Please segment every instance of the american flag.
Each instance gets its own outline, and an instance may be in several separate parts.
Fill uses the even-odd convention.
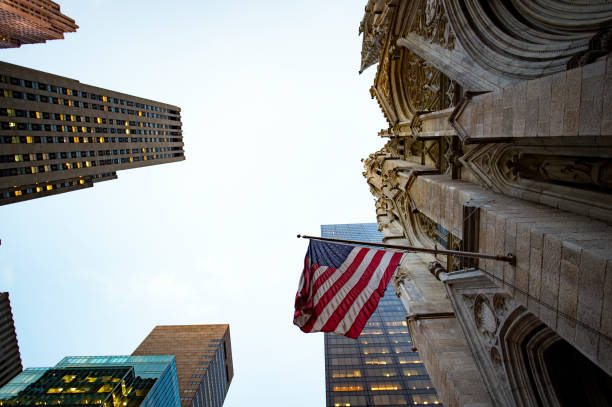
[[[371,315],[375,311],[384,292],[401,260],[403,253],[392,252],[364,247],[310,240],[303,271],[300,280],[295,302],[294,324],[305,332],[333,332],[352,338],[357,338]]]

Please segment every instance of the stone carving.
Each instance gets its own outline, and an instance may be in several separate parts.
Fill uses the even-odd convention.
[[[525,196],[525,198],[540,201],[540,195],[549,197],[548,201],[562,197],[564,201],[574,203],[568,209],[581,214],[589,212],[588,207],[594,206],[601,209],[600,219],[612,222],[612,204],[608,198],[612,188],[612,158],[597,158],[603,154],[611,154],[610,149],[581,145],[560,147],[524,146],[513,144],[496,143],[477,146],[459,159],[483,185],[497,192],[512,196]],[[526,195],[523,191],[531,192]]]
[[[484,296],[478,296],[475,301],[474,306],[474,317],[476,326],[480,332],[489,342],[493,342],[498,326],[498,320],[488,298]]]
[[[612,160],[586,157],[559,156],[540,154],[533,154],[514,151],[502,157],[501,166],[509,169],[509,179],[514,180],[519,178],[530,179],[543,182],[554,182],[576,184],[582,188],[586,186],[596,189],[612,190]]]
[[[417,34],[421,36],[430,42],[440,45],[450,50],[454,49],[455,38],[448,20],[444,7],[441,0],[418,0],[418,6],[412,30]]]

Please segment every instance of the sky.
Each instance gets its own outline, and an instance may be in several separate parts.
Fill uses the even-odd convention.
[[[320,224],[375,222],[374,200],[363,177],[361,160],[384,145],[376,133],[386,125],[377,104],[369,95],[376,67],[359,74],[361,39],[357,34],[366,1],[342,0],[247,1],[59,0],[62,12],[74,19],[81,28],[60,40],[1,51],[3,61],[75,79],[87,84],[181,106],[186,161],[118,172],[119,178],[82,190],[0,207],[0,291],[9,291],[24,367],[54,366],[64,355],[129,355],[155,325],[230,323],[235,375],[224,406],[312,406],[325,404],[323,334],[305,334],[292,324],[293,303],[308,241],[296,238],[297,233],[318,235]]]

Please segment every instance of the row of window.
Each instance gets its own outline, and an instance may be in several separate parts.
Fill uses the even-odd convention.
[[[359,354],[360,352],[365,355],[378,354],[389,354],[393,353],[397,354],[404,353],[412,353],[412,347],[408,345],[396,345],[391,348],[387,346],[372,346],[362,347],[361,350],[355,346],[331,346],[327,348],[327,353],[331,355],[342,355]],[[418,359],[417,355],[414,357]]]
[[[331,379],[360,378],[365,376],[370,377],[384,377],[407,376],[409,377],[423,375],[427,374],[424,368],[407,368],[397,369],[391,366],[387,367],[367,367],[364,369],[360,368],[340,369],[330,369]]]
[[[180,135],[180,132],[170,131],[150,130],[130,129],[126,128],[102,127],[73,126],[49,124],[27,123],[19,122],[1,122],[0,126],[2,130],[42,131],[54,132],[83,133],[103,133],[145,135]]]
[[[383,382],[371,383],[366,386],[362,383],[334,383],[331,391],[338,392],[349,391],[353,392],[358,391],[400,391],[405,389],[414,390],[432,390],[434,385],[428,380],[411,380],[409,384],[391,381]]]
[[[132,121],[121,119],[117,119],[89,116],[84,116],[60,113],[36,111],[0,107],[0,116],[27,118],[46,120],[50,120],[76,122],[105,124],[107,123],[127,126],[159,128],[176,129],[180,130],[180,126],[150,122]]]
[[[179,157],[183,156],[183,153],[165,154],[158,154],[138,156],[134,156],[110,159],[104,159],[96,161],[86,161],[68,162],[57,164],[44,165],[13,168],[0,169],[0,177],[4,177],[24,175],[47,172],[61,171],[91,167],[94,167],[98,165],[103,165],[124,164],[142,161],[152,160],[175,157]]]
[[[367,401],[367,396],[354,396],[356,395],[337,396],[333,397],[332,404],[328,407],[342,407],[373,406],[387,406],[410,405],[438,405],[442,404],[441,399],[435,394],[413,394],[411,402],[406,396],[397,394],[399,395],[372,395],[372,401]]]
[[[0,194],[0,199],[8,199],[8,198],[24,196],[39,193],[56,190],[69,187],[76,186],[80,186],[85,184],[86,182],[83,178],[78,180],[65,181],[61,182],[44,184],[29,187],[10,191],[5,191]]]
[[[365,357],[362,363],[361,357],[356,356],[352,357],[334,357],[327,359],[330,366],[360,365],[363,363],[366,365],[393,365],[395,364],[390,356],[377,356]],[[399,359],[398,363],[401,365],[410,364],[419,364],[423,362],[417,357],[413,358],[399,356],[398,359]]]
[[[0,96],[16,99],[24,99],[28,101],[61,105],[72,107],[105,111],[124,114],[135,115],[141,117],[145,117],[177,121],[181,120],[178,117],[170,116],[157,113],[144,112],[136,110],[91,103],[70,99],[59,98],[36,94],[15,91],[8,89],[0,89]]]
[[[0,144],[20,144],[69,143],[132,143],[155,142],[161,143],[172,142],[181,142],[183,138],[153,137],[154,138],[146,137],[102,137],[58,136],[0,136]]]
[[[409,335],[400,335],[397,334],[393,335],[375,335],[377,336],[372,335],[360,336],[358,340],[348,338],[336,337],[331,337],[327,339],[327,345],[337,345],[354,346],[358,343],[365,345],[374,344],[389,344],[410,343],[412,342]]]
[[[144,148],[120,149],[112,149],[93,151],[77,151],[40,153],[20,154],[8,154],[0,155],[0,163],[25,162],[72,158],[103,156],[144,153],[150,153],[174,151],[180,151],[182,147],[142,147]]]
[[[32,89],[36,89],[70,96],[75,96],[83,98],[89,98],[93,100],[121,105],[125,105],[129,107],[134,107],[147,110],[174,114],[178,114],[178,111],[173,110],[160,107],[122,99],[96,94],[92,92],[87,93],[79,90],[60,87],[54,85],[12,77],[4,76],[0,76],[0,82],[5,83],[10,83],[11,85],[20,86]]]

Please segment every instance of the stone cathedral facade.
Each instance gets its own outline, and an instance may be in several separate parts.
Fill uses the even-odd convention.
[[[407,318],[412,337],[445,406],[525,406],[612,405],[612,54],[612,3],[605,0],[490,0],[369,0],[360,26],[363,42],[361,71],[376,64],[377,73],[371,91],[389,124],[378,134],[387,144],[364,160],[364,174],[376,202],[377,221],[387,243],[516,256],[516,264],[499,261],[409,253],[394,278],[396,292],[408,310]]]

